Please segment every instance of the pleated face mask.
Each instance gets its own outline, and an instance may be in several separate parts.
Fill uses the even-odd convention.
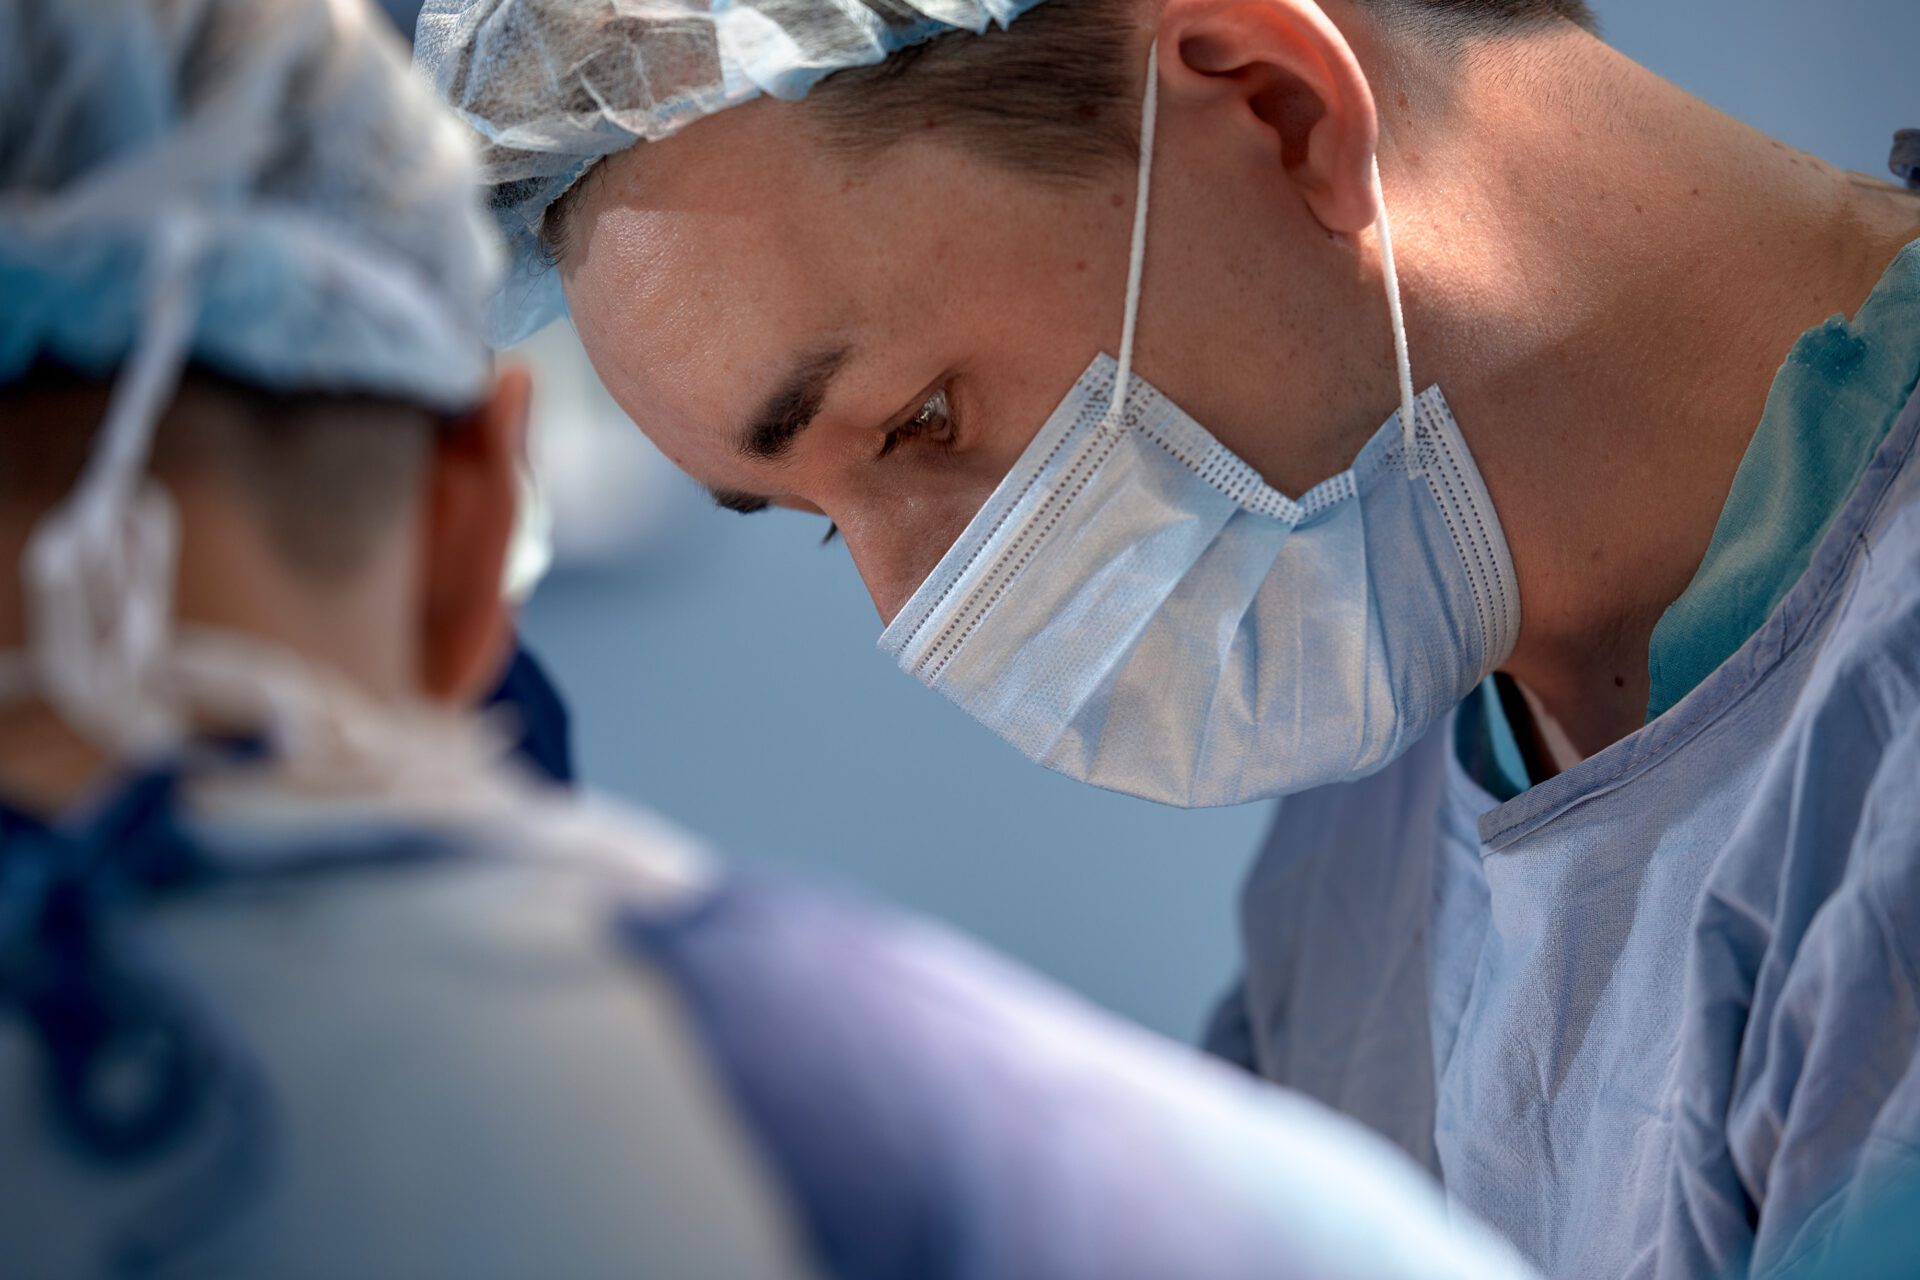
[[[1379,226],[1399,370],[1401,408],[1364,447],[1352,467],[1294,500],[1282,494],[1130,369],[1141,273],[1155,110],[1155,60],[1150,56],[1121,358],[1097,357],[958,539],[880,637],[900,665],[1040,764],[1101,787],[1181,807],[1232,804],[1359,777],[1385,766],[1427,732],[1511,651],[1520,622],[1512,563],[1484,484],[1438,387],[1414,397],[1384,201]]]

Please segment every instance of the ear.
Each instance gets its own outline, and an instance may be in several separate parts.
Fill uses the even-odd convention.
[[[517,513],[518,479],[530,401],[530,380],[523,369],[503,370],[487,400],[473,412],[446,424],[437,435],[426,481],[420,608],[419,686],[428,697],[446,702],[467,703],[484,695],[501,673],[511,640],[512,625],[502,592],[504,568]]]
[[[1282,167],[1317,220],[1330,232],[1354,235],[1374,223],[1378,201],[1372,170],[1377,140],[1377,115],[1372,91],[1349,43],[1313,0],[1168,0],[1158,25],[1162,110],[1178,107],[1217,112],[1224,126],[1250,132],[1250,141]]]

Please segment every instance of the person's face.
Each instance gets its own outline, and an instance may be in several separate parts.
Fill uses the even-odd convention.
[[[1117,342],[1129,209],[1078,188],[1046,189],[933,145],[907,145],[859,173],[830,160],[795,127],[797,114],[753,105],[714,117],[613,173],[580,209],[584,242],[565,273],[570,305],[588,352],[615,397],[668,456],[731,507],[774,505],[819,512],[837,525],[882,615],[890,619],[957,536],[1097,350]],[[669,147],[700,147],[700,165],[673,165]],[[1119,194],[1130,176],[1120,172],[1110,186]],[[611,189],[630,173],[632,193]]]
[[[820,142],[800,106],[762,101],[733,109],[610,160],[579,201],[563,275],[572,314],[589,355],[615,399],[674,462],[732,507],[782,506],[820,513],[838,527],[882,617],[889,620],[933,568],[1094,356],[1118,351],[1135,177],[1131,162],[1094,181],[1050,182],[1011,173],[935,136],[895,144],[875,160],[851,162]],[[1296,492],[1341,468],[1393,401],[1384,313],[1350,243],[1335,243],[1299,195],[1264,126],[1230,127],[1174,92],[1163,108],[1136,368],[1280,486]],[[1361,384],[1370,405],[1326,432],[1275,433],[1271,425],[1352,393]],[[1316,339],[1340,310],[1355,314],[1372,352],[1358,360]]]

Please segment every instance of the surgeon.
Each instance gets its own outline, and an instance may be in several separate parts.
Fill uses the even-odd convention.
[[[1286,797],[1243,899],[1245,978],[1219,1014],[1216,1044],[1389,1135],[1552,1275],[1756,1276],[1818,1261],[1833,1235],[1920,1161],[1920,248],[1920,198],[1880,180],[1839,172],[1717,113],[1606,47],[1580,0],[1010,0],[609,4],[601,0],[432,0],[419,25],[420,58],[480,137],[516,270],[498,305],[502,340],[567,312],[608,388],[644,431],[727,508],[817,511],[845,541],[883,619],[882,650],[1038,763],[1099,786],[1180,806]],[[1912,182],[1920,138],[1903,134],[1894,171]]]
[[[465,141],[361,0],[0,0],[0,564],[0,1026],[0,1270],[7,1276],[823,1278],[1526,1277],[1533,1273],[1483,1228],[1453,1219],[1431,1179],[1385,1141],[1311,1103],[1105,1019],[926,926],[726,873],[682,836],[572,796],[508,755],[520,725],[463,709],[497,677],[509,634],[502,599],[527,381],[495,370],[474,323],[498,262]]]

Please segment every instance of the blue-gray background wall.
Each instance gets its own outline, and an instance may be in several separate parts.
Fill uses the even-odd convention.
[[[622,501],[648,508],[629,537],[600,547],[601,568],[560,568],[526,610],[525,631],[571,697],[585,775],[599,786],[656,808],[751,863],[828,879],[943,917],[1151,1027],[1189,1037],[1234,964],[1234,886],[1266,817],[1261,806],[1202,814],[1170,811],[1079,787],[1033,767],[896,671],[872,647],[879,627],[843,549],[817,547],[820,522],[779,513],[744,519],[706,507],[688,485],[653,472]],[[1598,0],[1606,35],[1620,49],[1736,116],[1847,167],[1883,174],[1891,130],[1920,123],[1920,0]],[[604,467],[654,467],[634,433]],[[559,387],[581,405],[593,401],[591,387]]]

